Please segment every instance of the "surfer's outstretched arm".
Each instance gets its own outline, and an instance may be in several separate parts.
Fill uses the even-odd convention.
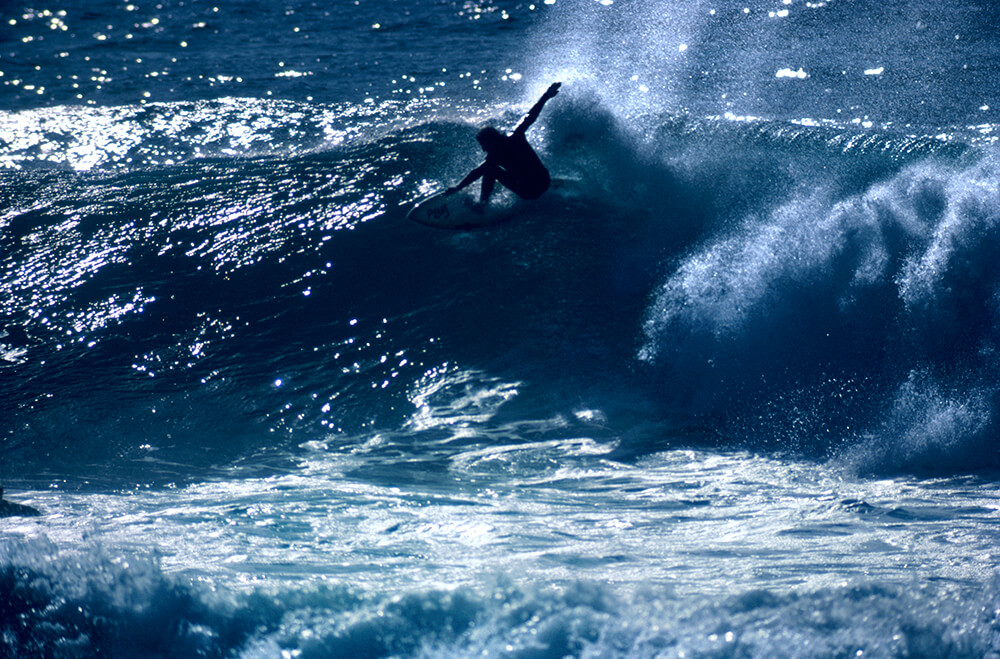
[[[455,186],[451,187],[446,190],[446,194],[453,194],[461,190],[474,182],[484,175],[488,164],[485,161],[473,170]]]
[[[523,134],[537,119],[542,109],[546,102],[557,94],[561,86],[561,82],[556,82],[551,85],[537,102],[521,120],[515,128],[512,135]]]

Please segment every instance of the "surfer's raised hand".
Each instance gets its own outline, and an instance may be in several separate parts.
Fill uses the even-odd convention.
[[[561,86],[562,82],[555,82],[549,87],[543,95],[543,99],[547,100],[555,96],[558,92]]]

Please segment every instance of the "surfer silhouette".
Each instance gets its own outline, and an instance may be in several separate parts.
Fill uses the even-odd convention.
[[[484,127],[476,136],[486,156],[484,162],[474,169],[457,185],[446,190],[447,195],[453,194],[482,178],[482,183],[479,206],[483,206],[488,202],[497,181],[523,199],[531,200],[539,198],[550,186],[551,179],[548,171],[526,139],[526,131],[536,120],[545,103],[558,93],[561,83],[557,82],[551,85],[518,124],[509,136],[492,127]]]
[[[32,507],[3,500],[3,489],[0,485],[0,518],[4,517],[21,516],[37,516],[41,515],[40,511]]]

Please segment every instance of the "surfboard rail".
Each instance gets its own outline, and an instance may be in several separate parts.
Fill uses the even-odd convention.
[[[407,214],[407,219],[432,228],[454,230],[468,230],[502,223],[515,217],[518,209],[531,202],[516,199],[512,202],[500,201],[499,195],[495,195],[487,205],[480,204],[472,192],[462,190],[449,195],[446,191],[440,191],[431,195],[416,203]],[[549,193],[571,194],[579,188],[577,179],[553,178]]]

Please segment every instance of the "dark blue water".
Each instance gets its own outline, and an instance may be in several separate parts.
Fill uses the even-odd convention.
[[[1000,295],[999,10],[991,3],[711,2],[211,2],[154,3],[92,2],[0,7],[0,477],[8,498],[39,508],[41,518],[0,518],[0,654],[7,656],[630,656],[667,657],[992,656],[997,640]],[[480,158],[474,134],[487,123],[509,129],[551,82],[564,83],[528,136],[554,175],[574,183],[525,206],[507,223],[466,233],[432,230],[405,219],[413,202],[460,179]]]

